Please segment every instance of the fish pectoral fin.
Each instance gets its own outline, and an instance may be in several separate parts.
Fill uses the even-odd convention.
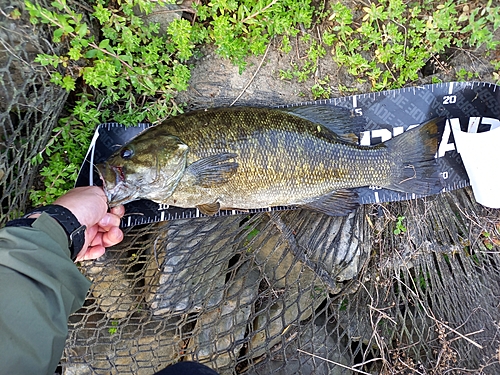
[[[234,160],[238,155],[234,153],[222,153],[201,159],[189,165],[185,172],[194,177],[194,183],[202,187],[210,187],[227,182],[232,175],[237,171],[238,163]]]
[[[213,203],[203,204],[196,206],[200,211],[201,213],[205,215],[212,216],[219,212],[220,208],[220,204],[219,202],[215,202]]]
[[[345,216],[355,210],[359,205],[359,199],[358,194],[354,191],[345,189],[335,191],[330,194],[325,195],[314,201],[303,206],[305,208],[320,212],[330,216]]]

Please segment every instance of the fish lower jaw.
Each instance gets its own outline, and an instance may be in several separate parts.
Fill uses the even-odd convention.
[[[125,204],[134,200],[139,199],[139,194],[135,190],[129,187],[122,183],[110,189],[103,189],[107,197],[109,206],[112,207]]]

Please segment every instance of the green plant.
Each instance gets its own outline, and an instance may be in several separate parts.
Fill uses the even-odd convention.
[[[254,54],[263,54],[273,37],[279,35],[284,35],[283,44],[284,49],[289,49],[288,36],[296,36],[300,31],[299,25],[309,28],[312,22],[313,10],[310,0],[270,0],[266,1],[244,0],[212,0],[208,3],[194,3],[193,6],[196,12],[197,19],[205,25],[207,38],[214,43],[217,48],[217,54],[229,59],[239,66],[241,72],[246,67],[245,57]]]
[[[339,311],[346,311],[348,307],[349,303],[349,301],[347,297],[345,297],[342,301],[339,307]]]
[[[250,244],[255,237],[260,233],[260,229],[256,228],[251,229],[250,226],[246,226],[245,229],[247,232],[243,245],[243,246],[247,247],[247,250],[246,251],[248,254],[253,253],[254,250]]]
[[[72,114],[59,120],[59,126],[53,129],[54,134],[47,144],[45,148],[34,157],[32,162],[36,164],[42,164],[46,158],[45,162],[40,170],[40,175],[43,179],[44,188],[34,189],[30,192],[30,199],[34,205],[42,205],[50,203],[56,198],[66,192],[72,185],[76,179],[81,164],[87,151],[95,126],[100,122],[100,116],[99,112],[95,107],[95,103],[89,99],[89,95],[81,94],[79,99],[73,109]]]
[[[481,232],[481,238],[483,243],[488,250],[492,250],[496,246],[500,246],[500,240],[495,234],[485,230]]]
[[[316,285],[314,286],[310,296],[312,299],[323,298],[327,296],[327,292],[325,288],[321,286]]]
[[[322,35],[323,43],[330,46],[333,59],[338,65],[345,67],[348,73],[363,81],[369,80],[375,90],[400,87],[417,79],[420,71],[431,58],[440,69],[447,69],[439,55],[451,48],[476,48],[484,44],[488,51],[495,50],[500,42],[493,40],[493,33],[500,25],[500,7],[494,7],[491,0],[484,5],[478,5],[472,12],[467,2],[448,0],[436,6],[434,2],[423,0],[407,3],[400,0],[377,0],[362,8],[362,13],[359,19],[355,19],[352,10],[340,2],[332,3],[329,16],[330,26]]]
[[[284,70],[280,70],[279,74],[281,79],[286,79],[290,80],[295,78],[300,82],[304,82],[317,74],[319,61],[326,56],[326,50],[323,44],[315,40],[308,33],[299,38],[301,44],[306,50],[305,55],[301,58],[299,63],[291,63],[290,69]],[[330,96],[331,89],[328,85],[329,77],[327,76],[321,79],[317,79],[311,90],[315,98],[325,98]]]
[[[315,99],[319,99],[322,98],[326,99],[331,97],[331,87],[329,84],[329,77],[327,76],[323,79],[317,80],[317,82],[311,87],[311,91]]]
[[[496,60],[490,61],[493,66],[494,72],[493,71],[493,76],[497,84],[500,83],[500,59]]]
[[[330,97],[332,88],[328,76],[320,76],[319,62],[328,55],[359,82],[369,81],[374,90],[400,87],[416,80],[422,67],[431,59],[444,69],[443,56],[451,48],[476,48],[483,44],[489,52],[498,46],[492,32],[500,26],[500,8],[490,1],[471,10],[465,0],[447,0],[438,5],[428,0],[415,0],[409,3],[398,0],[374,0],[365,6],[352,9],[339,2],[331,2],[328,9],[315,12],[310,0],[201,0],[193,3],[194,17],[192,22],[179,18],[169,24],[165,33],[160,36],[158,24],[146,24],[133,10],[138,8],[147,15],[158,3],[145,0],[91,0],[88,18],[71,8],[65,0],[53,0],[51,10],[42,7],[37,2],[25,1],[33,23],[44,23],[52,29],[53,42],[66,44],[67,52],[60,55],[41,54],[35,60],[50,69],[52,82],[72,92],[75,99],[67,108],[68,113],[61,119],[48,146],[32,162],[43,163],[41,171],[44,181],[31,194],[34,204],[49,203],[72,186],[96,124],[111,120],[133,125],[140,121],[157,122],[181,110],[174,99],[177,93],[187,88],[191,69],[188,61],[195,53],[198,45],[210,42],[216,46],[218,54],[231,60],[243,71],[248,55],[263,54],[273,38],[280,42],[280,49],[285,53],[290,53],[294,44],[300,45],[301,54],[290,67],[279,71],[280,79],[304,81],[315,78],[310,90],[315,98]],[[349,94],[357,89],[339,83],[338,90],[343,94]],[[458,79],[470,79],[470,72],[458,71]],[[497,78],[500,65],[497,60],[494,64]],[[320,27],[309,30],[315,20]]]
[[[431,285],[430,281],[431,281],[430,273],[429,271],[423,272],[422,268],[421,270],[420,268],[421,273],[417,276],[414,279],[414,283],[419,287],[421,291],[425,293],[426,291]]]
[[[108,331],[110,335],[113,335],[117,333],[118,329],[119,322],[116,320],[112,320],[111,323],[111,327],[108,328]]]
[[[65,0],[54,0],[51,5],[57,10],[51,11],[27,0],[26,7],[30,14],[32,23],[45,23],[53,29],[53,42],[68,42],[67,53],[60,55],[39,54],[34,60],[43,66],[52,67],[51,81],[69,91],[78,89],[75,102],[68,110],[70,115],[61,118],[52,138],[44,149],[31,161],[38,164],[44,162],[41,172],[44,187],[31,191],[32,204],[47,204],[72,187],[90,142],[95,126],[101,122],[113,120],[129,124],[145,121],[156,122],[179,110],[172,100],[176,92],[186,89],[190,75],[186,60],[192,55],[194,44],[202,40],[188,21],[182,20],[173,21],[168,27],[167,36],[159,36],[157,24],[145,24],[140,17],[134,14],[133,7],[138,6],[145,14],[152,10],[154,3],[142,0],[133,0],[116,4],[118,8],[111,8],[102,0],[96,0],[91,16],[98,22],[102,35],[100,40],[90,32],[91,26],[84,20],[83,15],[70,8]]]
[[[26,7],[29,11],[33,23],[46,23],[53,27],[53,41],[57,43],[63,40],[69,40],[69,48],[66,54],[60,56],[43,54],[38,55],[35,61],[45,66],[50,65],[61,70],[53,72],[51,81],[70,91],[75,89],[77,79],[81,77],[85,84],[95,89],[96,95],[94,101],[100,104],[102,120],[111,117],[111,106],[119,105],[120,110],[117,114],[113,113],[117,121],[128,121],[132,123],[146,119],[156,121],[167,116],[171,111],[171,106],[167,105],[177,91],[185,89],[189,78],[189,68],[182,63],[191,57],[195,43],[203,39],[186,20],[175,20],[169,26],[167,32],[170,38],[158,35],[159,24],[145,24],[140,17],[134,14],[133,7],[138,5],[146,14],[153,9],[153,3],[142,0],[135,0],[124,2],[116,9],[107,9],[103,0],[96,1],[92,15],[98,22],[102,33],[102,39],[98,41],[89,31],[90,27],[83,19],[82,14],[76,12],[67,5],[66,0],[55,0],[51,5],[58,10],[53,12],[27,0]],[[143,102],[141,107],[136,106],[136,102]]]
[[[396,236],[397,235],[405,233],[407,230],[403,223],[403,220],[405,220],[405,216],[398,216],[395,226],[397,227],[393,230],[393,232]]]

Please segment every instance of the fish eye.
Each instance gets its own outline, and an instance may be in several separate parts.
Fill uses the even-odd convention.
[[[129,159],[134,155],[134,151],[130,148],[126,148],[121,151],[120,156],[124,159]]]

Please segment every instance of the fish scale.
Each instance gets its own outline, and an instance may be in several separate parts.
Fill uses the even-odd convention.
[[[202,188],[194,189],[208,197],[207,202],[219,200],[222,206],[246,209],[255,207],[258,199],[266,200],[267,205],[302,204],[336,189],[347,188],[373,183],[381,184],[385,182],[381,165],[387,165],[389,156],[384,148],[368,149],[342,143],[334,139],[326,129],[322,129],[324,137],[317,130],[319,125],[268,109],[242,110],[237,108],[232,110],[203,111],[200,118],[190,124],[186,132],[184,123],[176,121],[172,127],[166,126],[163,130],[182,139],[191,149],[187,160],[194,162],[215,152],[229,152],[238,154],[237,160],[239,164],[238,170],[228,183],[220,186],[214,186],[209,189]],[[164,204],[190,205],[191,199],[177,193],[194,190],[192,186],[184,186],[182,179],[176,191]],[[220,147],[215,151],[209,145],[218,141],[218,134],[224,134],[224,148]],[[364,165],[363,172],[355,165]],[[255,199],[248,199],[249,191]]]

